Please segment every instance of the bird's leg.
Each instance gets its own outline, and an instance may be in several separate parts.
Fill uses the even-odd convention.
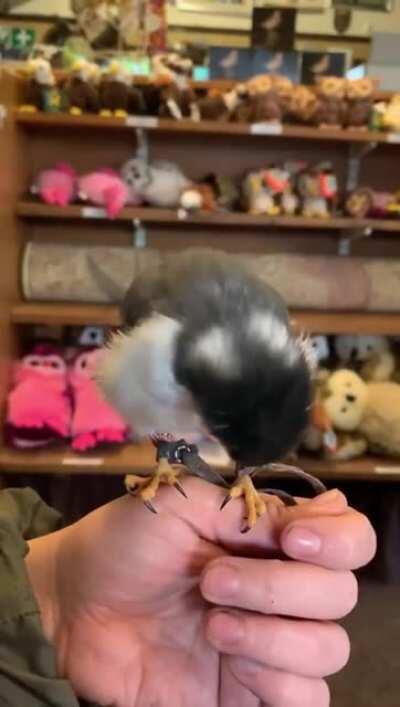
[[[131,495],[137,496],[141,499],[148,509],[155,513],[157,512],[152,503],[158,491],[160,485],[164,483],[170,486],[174,486],[183,496],[187,498],[185,491],[179,482],[178,478],[182,471],[181,461],[178,453],[180,442],[174,442],[156,441],[157,453],[157,465],[150,477],[146,477],[135,475],[128,475],[125,479],[125,485],[127,492]]]
[[[255,488],[248,470],[244,470],[239,473],[239,478],[231,488],[224,500],[221,506],[221,511],[230,500],[244,497],[246,509],[246,525],[242,532],[246,532],[252,528],[260,517],[266,512],[266,502]]]
[[[267,503],[261,494],[265,494],[278,497],[285,506],[293,506],[297,505],[295,498],[288,493],[279,489],[267,488],[262,488],[259,493],[253,485],[252,476],[256,475],[259,471],[266,471],[286,473],[306,481],[311,485],[316,495],[326,492],[326,487],[319,479],[296,467],[284,464],[277,463],[254,468],[240,469],[238,466],[237,473],[237,481],[231,488],[228,494],[224,499],[220,509],[222,510],[230,500],[244,496],[247,512],[246,520],[247,524],[242,532],[246,532],[251,529],[265,512]]]

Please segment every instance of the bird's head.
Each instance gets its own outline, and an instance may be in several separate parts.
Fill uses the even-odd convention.
[[[286,324],[268,313],[256,314],[237,331],[222,325],[194,332],[183,330],[178,340],[175,374],[179,382],[189,390],[207,428],[224,446],[234,461],[245,466],[260,465],[279,460],[294,448],[307,424],[311,402],[311,368],[313,364],[312,353],[304,341],[293,336]]]

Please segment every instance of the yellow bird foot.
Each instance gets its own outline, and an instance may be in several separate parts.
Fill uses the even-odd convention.
[[[112,117],[112,111],[108,109],[102,109],[99,114],[100,116],[105,117]]]
[[[69,111],[70,114],[76,116],[81,116],[82,114],[82,109],[76,106],[72,106]]]
[[[127,111],[122,109],[118,109],[114,111],[114,116],[117,117],[122,118],[126,118],[128,115]]]
[[[268,209],[267,214],[267,215],[271,216],[275,216],[280,215],[280,211],[279,207],[272,207]]]
[[[38,112],[38,110],[36,106],[29,104],[24,104],[19,107],[19,111],[21,112],[30,113],[34,113]]]
[[[155,498],[160,485],[164,483],[174,487],[187,499],[187,495],[179,482],[178,478],[182,471],[181,467],[175,468],[164,458],[160,458],[158,465],[151,477],[146,477],[134,475],[127,475],[125,479],[125,485],[127,492],[131,495],[139,497],[147,508],[154,513],[158,513],[157,512],[151,501]]]
[[[252,479],[248,474],[243,474],[231,488],[228,494],[225,498],[221,506],[221,510],[225,507],[230,500],[239,498],[243,496],[246,509],[246,517],[245,515],[246,524],[242,531],[242,533],[246,532],[252,528],[260,517],[266,512],[266,502],[255,488]]]

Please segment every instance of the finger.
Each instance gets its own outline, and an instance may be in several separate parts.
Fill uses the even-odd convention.
[[[267,511],[252,530],[244,536],[241,532],[245,508],[242,500],[232,501],[221,513],[219,509],[225,494],[225,490],[193,477],[183,477],[182,483],[190,500],[189,504],[185,504],[179,494],[173,489],[162,486],[157,497],[158,519],[146,513],[145,522],[151,520],[153,526],[165,523],[166,516],[177,516],[187,523],[204,539],[219,544],[229,550],[246,552],[280,550],[279,537],[283,529],[290,523],[297,520],[323,516],[341,516],[347,508],[347,502],[343,494],[336,490],[331,491],[312,499],[302,499],[298,506],[286,507],[276,498],[268,496]],[[136,507],[136,513],[140,513],[139,500],[130,498],[131,508]]]
[[[335,673],[342,669],[348,661],[350,652],[350,643],[346,632],[341,626],[328,622],[315,622],[263,616],[241,611],[222,611],[218,609],[210,612],[206,625],[206,635],[208,639],[219,652],[254,660],[268,667],[307,677],[322,678]]]
[[[248,687],[264,703],[271,707],[329,707],[330,702],[329,689],[327,685],[323,680],[314,678],[306,678],[270,668],[266,668],[258,663],[241,658],[231,657],[228,662],[232,672],[242,684]]]
[[[366,517],[353,510],[349,510],[339,517],[311,517],[293,520],[282,531],[280,538],[282,549],[286,555],[295,559],[310,561],[316,564],[333,569],[355,569],[368,563],[376,553],[376,535],[372,526]]]
[[[293,561],[267,560],[229,557],[220,557],[210,562],[204,570],[200,584],[201,591],[205,599],[216,604],[250,610],[269,615],[283,615],[303,618],[325,620],[336,620],[348,614],[354,607],[357,601],[357,583],[355,577],[349,572],[333,571],[304,563]]]
[[[232,672],[230,668],[228,656],[222,654],[220,665],[219,703],[225,707],[260,707],[260,701],[249,688],[243,685]]]

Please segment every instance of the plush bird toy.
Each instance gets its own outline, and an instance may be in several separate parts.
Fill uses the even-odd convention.
[[[135,280],[127,294],[123,309],[126,328],[112,339],[98,372],[98,378],[106,396],[139,435],[153,437],[158,451],[158,465],[151,478],[128,476],[126,482],[128,492],[139,495],[154,512],[152,501],[160,483],[165,482],[183,491],[177,480],[182,467],[172,466],[180,461],[192,472],[216,483],[225,481],[207,466],[181,438],[206,432],[217,438],[237,465],[237,477],[224,502],[243,496],[247,507],[246,530],[253,526],[266,507],[265,500],[254,488],[252,478],[259,467],[283,458],[294,447],[307,423],[311,399],[310,370],[312,363],[312,350],[303,338],[296,338],[291,332],[286,307],[277,292],[244,268],[235,257],[213,251],[188,250],[184,254],[167,254],[160,269],[143,271]],[[318,493],[326,489],[319,481],[296,469],[296,474],[308,479]],[[291,506],[296,501],[282,491],[270,490]],[[270,465],[273,471],[281,470],[281,465]]]

